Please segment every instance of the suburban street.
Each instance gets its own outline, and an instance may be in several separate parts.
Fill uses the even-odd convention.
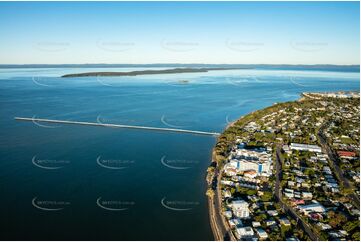
[[[309,225],[303,221],[302,217],[298,215],[296,211],[291,207],[282,201],[282,192],[280,188],[280,182],[282,175],[282,163],[281,152],[281,148],[282,147],[278,146],[276,152],[276,172],[275,176],[276,176],[275,190],[275,194],[276,198],[282,206],[283,210],[296,220],[298,224],[308,235],[311,239],[311,240],[315,241],[319,240],[318,236],[313,233]]]
[[[337,177],[342,183],[345,188],[354,190],[353,186],[348,179],[344,177],[343,172],[339,166],[338,167],[339,160],[338,156],[337,156],[328,144],[322,128],[321,128],[318,134],[318,137],[322,148],[327,154],[331,163],[331,167],[332,167]],[[348,196],[355,206],[359,209],[360,209],[360,198],[357,194],[353,193],[348,195]]]

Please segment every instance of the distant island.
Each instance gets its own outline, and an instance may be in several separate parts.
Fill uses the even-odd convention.
[[[138,71],[122,72],[88,72],[82,73],[68,74],[61,76],[65,78],[75,77],[79,77],[98,76],[133,76],[144,75],[165,74],[187,73],[195,73],[212,71],[223,70],[247,69],[251,69],[249,68],[234,67],[231,67],[227,68],[178,68],[159,70],[142,70]]]

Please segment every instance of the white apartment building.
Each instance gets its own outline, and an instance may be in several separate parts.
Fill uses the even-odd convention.
[[[242,200],[236,200],[234,201],[228,205],[231,208],[234,215],[239,218],[249,218],[250,213],[249,209],[249,205],[246,201]]]

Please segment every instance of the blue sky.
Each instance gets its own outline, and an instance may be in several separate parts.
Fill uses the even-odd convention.
[[[195,63],[266,64],[359,64],[360,41],[359,2],[178,2],[0,2],[0,64],[55,64],[108,63]]]

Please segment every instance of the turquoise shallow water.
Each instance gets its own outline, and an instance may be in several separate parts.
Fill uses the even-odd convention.
[[[208,240],[213,239],[209,224],[205,194],[206,185],[204,179],[215,137],[95,127],[40,124],[15,121],[14,116],[47,118],[82,121],[176,128],[221,132],[228,123],[249,112],[280,102],[298,99],[302,91],[318,91],[359,90],[359,72],[341,72],[297,70],[238,70],[201,73],[141,76],[137,77],[87,78],[61,79],[61,75],[74,72],[97,71],[101,69],[62,68],[0,69],[0,154],[1,224],[2,230],[1,239],[60,240],[64,239],[138,240]],[[181,80],[189,81],[186,85]]]

